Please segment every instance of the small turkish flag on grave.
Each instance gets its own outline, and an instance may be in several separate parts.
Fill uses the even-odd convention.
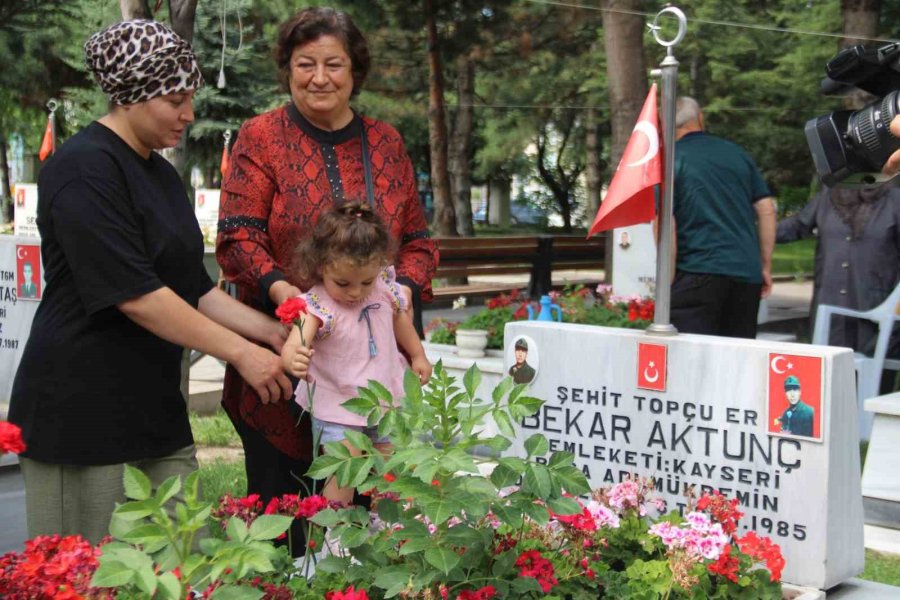
[[[638,343],[638,357],[637,388],[664,392],[666,388],[667,372],[667,346],[660,344]]]

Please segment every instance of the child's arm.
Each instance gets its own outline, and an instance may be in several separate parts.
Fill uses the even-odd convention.
[[[411,313],[407,311],[399,311],[395,313],[393,321],[395,338],[400,346],[409,356],[412,370],[419,376],[420,383],[424,385],[430,378],[432,373],[432,367],[426,356],[425,352],[412,321]]]
[[[313,354],[312,344],[319,325],[318,319],[312,315],[307,315],[303,322],[302,337],[300,327],[294,325],[283,347],[281,355],[284,368],[290,374],[300,379],[305,379],[308,373],[309,364]]]

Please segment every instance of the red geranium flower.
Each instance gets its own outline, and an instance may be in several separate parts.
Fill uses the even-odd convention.
[[[21,436],[21,429],[17,426],[6,421],[0,421],[0,454],[7,453],[11,453],[18,454],[24,451],[26,448]]]
[[[709,572],[718,575],[722,576],[736,583],[738,580],[737,574],[739,566],[739,562],[737,558],[730,555],[732,545],[726,545],[716,561],[708,565]]]
[[[286,300],[276,309],[275,313],[282,323],[287,325],[298,322],[302,316],[308,312],[306,301],[300,297],[294,297]]]
[[[457,596],[457,600],[489,600],[495,597],[496,593],[494,586],[488,585],[474,591],[468,590],[464,590]]]
[[[326,593],[325,600],[369,600],[369,598],[366,591],[362,589],[356,590],[354,586],[350,586],[343,591],[330,591]]]

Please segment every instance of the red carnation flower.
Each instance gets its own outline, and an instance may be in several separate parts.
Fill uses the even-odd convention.
[[[306,301],[300,297],[294,297],[286,300],[276,309],[275,314],[283,324],[289,324],[296,323],[300,320],[301,316],[308,313]]]
[[[21,436],[21,429],[17,426],[6,421],[0,421],[0,454],[7,453],[19,454],[25,450],[26,446]]]

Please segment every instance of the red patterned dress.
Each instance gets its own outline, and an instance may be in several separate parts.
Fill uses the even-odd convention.
[[[292,255],[299,240],[309,232],[320,212],[350,200],[367,199],[361,135],[365,131],[376,211],[400,245],[395,264],[398,283],[409,286],[423,301],[431,300],[431,281],[438,259],[436,243],[428,237],[427,226],[417,189],[412,165],[398,132],[386,123],[356,115],[348,126],[331,132],[316,128],[301,115],[292,103],[246,121],[240,132],[231,154],[231,169],[223,183],[216,253],[226,279],[237,286],[239,300],[270,315],[275,311],[267,292],[275,281],[287,280],[305,290],[312,282],[297,281],[291,274]],[[276,448],[293,459],[311,459],[311,434],[307,427],[297,428],[287,401],[265,404],[230,365],[226,371],[223,404],[231,419],[239,419],[261,434]]]

